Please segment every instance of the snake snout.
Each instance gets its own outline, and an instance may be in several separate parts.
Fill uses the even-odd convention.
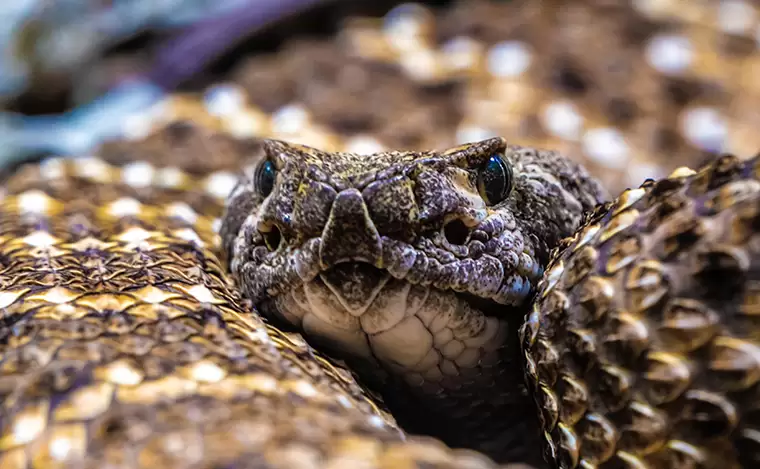
[[[371,218],[361,193],[357,189],[351,188],[340,192],[336,197],[333,203],[328,220],[322,232],[319,254],[319,261],[322,269],[327,269],[337,264],[349,261],[361,261],[376,265],[380,265],[382,257],[382,245],[380,235]]]

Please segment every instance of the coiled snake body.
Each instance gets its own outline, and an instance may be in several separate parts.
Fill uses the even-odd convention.
[[[581,166],[553,152],[512,145],[499,138],[429,151],[335,152],[284,142],[276,132],[241,137],[240,122],[252,124],[257,116],[251,109],[224,115],[200,100],[178,97],[166,103],[143,137],[104,144],[94,158],[52,159],[20,169],[6,181],[0,213],[0,398],[0,467],[342,468],[383,467],[489,468],[496,464],[472,448],[503,462],[590,468],[754,467],[760,460],[760,423],[756,419],[760,373],[756,310],[757,215],[760,203],[757,161],[723,157],[695,173],[684,169],[608,200],[602,186]],[[434,435],[444,441],[403,434],[396,422],[410,432]],[[341,362],[356,373],[362,388]]]

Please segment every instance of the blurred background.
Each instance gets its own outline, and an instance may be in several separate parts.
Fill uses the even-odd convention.
[[[385,149],[435,149],[501,134],[512,143],[557,149],[586,164],[614,193],[648,178],[664,176],[679,165],[697,166],[723,151],[749,158],[760,148],[758,93],[760,89],[760,1],[750,0],[466,0],[411,3],[369,0],[9,0],[0,4],[0,165],[7,171],[20,162],[50,154],[85,155],[107,140],[145,138],[168,101],[177,112],[178,101],[166,98],[174,93],[197,97],[205,112],[219,119],[225,130],[241,137],[273,136],[333,150],[369,152]]]

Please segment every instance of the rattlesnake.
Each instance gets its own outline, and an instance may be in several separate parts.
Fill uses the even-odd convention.
[[[112,142],[98,150],[99,159],[53,160],[19,170],[7,183],[3,209],[3,400],[2,467],[49,467],[61,462],[90,467],[146,467],[158,464],[170,467],[397,467],[401,464],[441,467],[490,467],[486,458],[415,438],[404,444],[391,416],[375,405],[385,400],[403,427],[436,435],[453,445],[477,447],[499,459],[540,464],[541,425],[549,456],[561,467],[748,467],[758,461],[752,408],[759,370],[753,322],[754,208],[758,186],[753,165],[725,157],[694,175],[683,169],[656,183],[647,183],[592,211],[607,196],[583,168],[552,152],[511,145],[498,137],[458,147],[367,155],[333,152],[341,139],[312,132],[325,151],[282,141],[275,128],[257,134],[277,138],[262,141],[249,135],[265,116],[244,105],[221,111],[213,103],[178,97],[138,119],[154,127],[132,140]],[[383,397],[369,400],[340,366],[315,353],[298,335],[277,329],[290,322],[303,327],[306,338],[333,354],[336,344],[363,383]],[[362,310],[378,284],[386,285],[369,309],[373,322],[344,314],[338,327],[335,311]],[[536,301],[518,342],[517,332],[540,277]],[[262,323],[242,298],[246,295],[275,325]],[[582,229],[562,243],[544,275],[550,249],[582,225]],[[221,207],[241,168],[243,181]],[[241,289],[224,273],[226,257]],[[336,264],[354,257],[375,265]],[[726,272],[726,286],[710,288]],[[427,361],[433,343],[440,354]],[[442,334],[426,339],[422,329]],[[487,297],[492,303],[475,302],[473,296]],[[324,303],[340,296],[342,305]],[[405,309],[391,303],[405,299]]]

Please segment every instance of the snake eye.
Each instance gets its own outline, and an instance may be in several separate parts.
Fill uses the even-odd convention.
[[[478,176],[477,184],[480,195],[488,205],[494,205],[503,201],[511,193],[513,182],[513,174],[511,166],[502,155],[494,153],[480,170]]]
[[[255,174],[255,184],[258,191],[263,197],[267,196],[273,191],[276,174],[275,164],[268,160],[264,160],[258,167]]]

